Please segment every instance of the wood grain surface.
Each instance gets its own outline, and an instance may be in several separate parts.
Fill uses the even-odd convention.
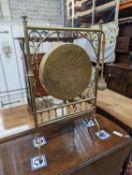
[[[31,129],[34,128],[34,123],[33,116],[31,116],[27,109],[27,105],[21,105],[23,106],[15,107],[10,109],[0,110],[0,139],[20,133]]]
[[[97,106],[104,111],[105,111],[126,125],[130,128],[132,128],[132,99],[130,99],[126,97],[115,92],[108,89],[107,89],[103,91],[98,91]]]
[[[68,132],[49,139],[47,144],[44,148],[43,151],[46,155],[48,163],[48,167],[34,172],[31,171],[30,162],[30,158],[37,155],[36,149],[35,151],[32,146],[32,141],[33,135],[29,135],[11,141],[0,145],[0,174],[3,175],[55,175],[60,174],[64,175],[69,174],[80,174],[81,168],[83,175],[86,175],[89,171],[91,175],[94,171],[96,175],[103,171],[101,168],[101,164],[109,169],[105,173],[104,175],[110,175],[110,172],[112,172],[111,175],[117,175],[120,171],[126,157],[131,147],[131,138],[120,137],[112,134],[112,131],[115,130],[120,132],[124,134],[128,134],[125,131],[115,124],[107,119],[103,117],[98,115],[97,118],[102,128],[106,130],[111,134],[110,138],[104,141],[100,141],[95,135],[96,127],[90,130],[94,142],[91,146],[85,143],[82,144],[82,138],[78,134],[78,141],[76,145],[75,142],[76,137],[73,131]],[[84,174],[82,169],[92,165],[93,164],[95,165],[88,170],[85,169]],[[98,165],[98,171],[95,171],[96,169],[95,163]],[[110,170],[111,165],[115,171]],[[111,155],[116,155],[116,162],[114,157]],[[110,162],[108,158],[110,155]],[[103,161],[105,157],[107,160]],[[102,160],[100,165],[100,160]],[[107,164],[104,163],[107,162]]]

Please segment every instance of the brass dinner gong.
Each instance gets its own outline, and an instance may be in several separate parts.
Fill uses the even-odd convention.
[[[66,100],[70,100],[80,95],[88,86],[91,76],[92,68],[91,64],[90,59],[86,52],[83,48],[79,46],[74,44],[69,43],[67,44],[63,44],[59,45],[52,49],[43,57],[40,65],[39,72],[40,81],[45,90],[51,95],[56,98]]]

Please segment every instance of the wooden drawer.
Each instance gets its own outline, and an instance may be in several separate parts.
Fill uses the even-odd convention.
[[[116,52],[124,53],[128,53],[129,51],[130,37],[118,37],[117,42]],[[125,44],[124,45],[124,43],[125,43]]]
[[[128,70],[124,68],[112,66],[111,65],[107,65],[105,71],[105,77],[107,84],[108,89],[110,89],[121,94],[126,96],[132,98],[132,71]]]
[[[106,71],[108,75],[109,79],[111,77],[117,78],[116,77],[118,78],[120,77],[124,78],[125,76],[126,75],[124,70],[111,67],[108,67]]]
[[[125,76],[125,72],[119,69],[114,68],[110,67],[109,66],[106,70],[106,73],[105,77],[106,75],[106,80],[108,88],[121,94],[124,94],[124,86]]]

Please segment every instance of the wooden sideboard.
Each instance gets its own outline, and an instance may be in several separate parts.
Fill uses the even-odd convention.
[[[91,135],[94,142],[91,146],[85,143],[85,139],[82,140],[81,135],[77,135],[74,133],[74,129],[72,121],[70,121],[71,129],[67,131],[66,130],[67,127],[61,124],[61,128],[63,131],[54,136],[54,131],[58,129],[59,125],[57,126],[48,126],[43,129],[40,134],[45,136],[48,141],[43,150],[45,152],[48,164],[48,167],[32,172],[30,162],[31,157],[36,156],[37,152],[33,149],[32,142],[34,135],[29,135],[15,139],[11,141],[4,143],[0,145],[0,155],[1,159],[0,164],[0,174],[3,175],[81,175],[85,175],[89,174],[93,175],[119,175],[123,169],[124,162],[129,153],[132,146],[132,141],[130,137],[120,137],[112,133],[113,131],[117,131],[125,135],[128,133],[124,130],[114,123],[100,115],[97,115],[97,119],[100,124],[101,128],[105,129],[111,135],[107,140],[102,141],[95,136],[95,131],[97,131],[96,127],[89,129]],[[86,114],[84,118],[88,117]],[[74,141],[78,138],[77,142]]]
[[[128,66],[128,64],[122,63],[114,63],[112,64],[107,64],[105,70],[105,77],[107,84],[108,89],[110,89],[121,94],[130,98],[132,98],[132,68],[131,70]]]

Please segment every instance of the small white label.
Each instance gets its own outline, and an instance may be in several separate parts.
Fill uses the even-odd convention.
[[[120,137],[123,137],[123,134],[117,131],[113,131],[113,135],[114,134]]]

